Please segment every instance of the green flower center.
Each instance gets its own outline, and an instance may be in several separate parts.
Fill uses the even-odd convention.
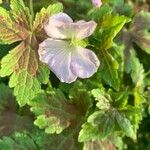
[[[79,47],[77,46],[86,47],[88,44],[86,40],[84,40],[76,38],[72,38],[70,44],[72,46]]]

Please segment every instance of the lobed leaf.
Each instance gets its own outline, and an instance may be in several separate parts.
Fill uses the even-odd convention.
[[[29,102],[30,107],[31,105],[31,110],[37,117],[37,118],[34,123],[40,128],[45,130],[46,133],[51,133],[49,134],[55,133],[59,134],[60,133],[65,129],[69,127],[70,126],[76,126],[80,125],[80,122],[82,122],[90,106],[90,102],[89,104],[90,98],[86,93],[86,91],[80,91],[80,87],[78,90],[78,94],[76,97],[70,98],[68,101],[60,90],[56,90],[52,92],[54,94],[47,94],[43,92],[42,92],[35,97],[32,101]],[[75,92],[77,90],[76,87],[72,87],[74,88],[72,90]]]
[[[100,49],[102,50],[106,50],[113,46],[113,40],[123,27],[125,24],[126,23],[130,21],[129,18],[125,17],[126,16],[113,15],[110,13],[108,13],[104,15],[102,20],[100,24],[99,36],[98,37],[100,41]]]
[[[58,4],[51,5],[46,9],[43,10],[37,15],[33,26],[32,23],[31,16],[27,7],[25,7],[23,0],[11,0],[11,10],[9,11],[4,10],[6,9],[0,8],[0,21],[2,22],[0,25],[0,40],[3,44],[6,43],[8,44],[13,43],[20,40],[20,44],[19,44],[4,57],[3,58],[1,62],[1,68],[0,73],[1,77],[10,76],[11,76],[10,79],[9,83],[10,87],[14,87],[14,93],[20,106],[23,106],[29,101],[38,93],[40,92],[41,88],[41,84],[45,84],[48,82],[49,78],[49,71],[48,67],[40,63],[38,53],[37,54],[38,46],[38,34],[42,29],[44,23],[46,19],[49,19],[47,17],[54,13],[56,13],[62,10],[62,5],[58,3]]]
[[[25,12],[22,12],[22,14],[17,14],[16,12],[12,11],[10,11],[10,12],[1,7],[0,8],[0,34],[1,32],[0,37],[0,43],[3,44],[9,44],[13,43],[17,41],[25,40],[28,37],[29,33],[28,29],[26,29],[25,25],[27,25],[27,22],[22,20],[22,17],[27,17],[23,19],[28,20],[27,16],[26,16]]]

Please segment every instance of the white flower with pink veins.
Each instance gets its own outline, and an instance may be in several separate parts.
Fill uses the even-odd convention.
[[[40,58],[40,60],[44,63],[48,64],[48,65],[50,69],[60,80],[62,82],[70,83],[75,81],[78,77],[81,78],[88,78],[92,76],[97,70],[100,64],[100,63],[95,53],[90,50],[86,48],[83,47],[85,47],[85,43],[83,39],[84,39],[90,36],[94,31],[96,27],[96,23],[93,21],[86,22],[84,21],[73,22],[73,21],[67,14],[63,13],[59,13],[50,17],[48,22],[45,26],[44,24],[44,29],[47,34],[50,38],[48,38],[42,42],[39,46],[39,50],[38,51]]]

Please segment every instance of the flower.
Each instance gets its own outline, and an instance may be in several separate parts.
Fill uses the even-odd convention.
[[[96,23],[93,21],[86,22],[82,20],[83,21],[73,22],[73,21],[67,14],[63,13],[57,13],[59,14],[52,15],[49,19],[48,24],[44,25],[44,29],[47,34],[50,38],[48,38],[42,42],[39,46],[39,48],[38,52],[40,57],[40,61],[47,64],[52,72],[54,72],[56,76],[60,79],[61,82],[71,83],[77,79],[77,77],[82,78],[88,78],[94,74],[97,70],[100,64],[98,59],[96,55],[90,50],[86,48],[83,47],[85,47],[85,43],[83,39],[91,35],[94,31],[96,27]]]
[[[100,7],[102,4],[101,0],[92,0],[93,5],[97,7]]]

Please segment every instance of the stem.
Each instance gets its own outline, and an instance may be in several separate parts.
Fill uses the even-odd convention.
[[[29,6],[32,18],[33,21],[34,15],[33,2],[33,0],[29,0]]]
[[[145,77],[146,77],[150,75],[150,71],[149,70],[146,74],[145,72]]]

